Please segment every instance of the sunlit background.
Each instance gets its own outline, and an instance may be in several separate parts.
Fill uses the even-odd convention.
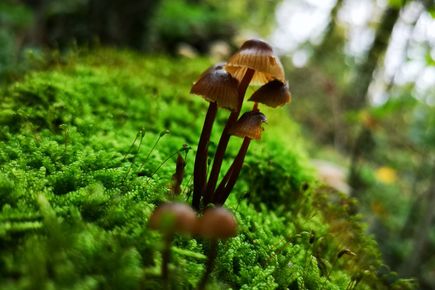
[[[434,103],[429,91],[435,87],[435,68],[427,64],[427,57],[433,59],[435,55],[435,21],[430,12],[426,10],[423,2],[413,1],[404,7],[395,23],[385,56],[369,91],[369,95],[372,105],[382,105],[388,98],[387,84],[393,83],[397,85],[415,84],[417,95],[430,104]],[[280,54],[292,56],[293,65],[298,67],[307,65],[311,52],[305,45],[315,46],[322,42],[326,27],[331,20],[331,13],[337,1],[293,1],[289,0],[281,3],[276,11],[276,25],[269,38]],[[377,26],[381,20],[382,13],[388,5],[388,1],[348,1],[342,3],[335,20],[340,27],[346,39],[344,50],[346,55],[358,60],[364,58],[373,43]],[[428,99],[424,98],[429,94]]]
[[[308,145],[313,167],[323,182],[359,200],[359,211],[365,214],[369,229],[379,242],[385,260],[393,270],[405,277],[417,277],[422,289],[435,289],[435,32],[435,3],[430,0],[251,0],[143,0],[0,0],[0,83],[4,84],[19,78],[26,71],[38,65],[38,61],[47,53],[67,54],[72,51],[99,46],[113,46],[131,49],[150,54],[164,53],[187,58],[203,57],[210,58],[210,62],[225,59],[242,41],[254,36],[269,41],[281,57],[288,75],[293,101],[287,108],[290,117],[299,123]]]

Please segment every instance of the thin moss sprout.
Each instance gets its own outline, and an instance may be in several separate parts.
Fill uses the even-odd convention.
[[[139,167],[140,168],[136,171],[139,173],[140,173],[145,165],[148,161],[152,153],[155,149],[162,137],[163,137],[168,134],[170,134],[170,131],[168,130],[163,130],[159,135],[152,147],[148,153],[144,160]]]
[[[137,155],[138,155],[141,148],[145,133],[142,127],[138,132],[135,138],[128,151],[125,155],[123,159],[124,160],[131,151],[135,144],[138,138],[139,140],[139,142],[138,147],[135,153],[127,171],[123,179],[124,183],[130,173],[135,163]]]

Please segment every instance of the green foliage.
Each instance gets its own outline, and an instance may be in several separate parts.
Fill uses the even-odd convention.
[[[32,19],[32,15],[28,8],[23,5],[12,3],[9,1],[3,1],[0,4],[0,22],[3,26],[7,26],[13,29],[17,29],[24,28],[29,25]]]
[[[270,33],[275,24],[273,16],[277,7],[282,2],[278,0],[223,0],[219,1],[207,0],[202,0],[203,2],[208,4],[213,9],[219,11],[233,21],[232,22],[237,24],[236,26],[244,30],[254,31],[265,37]]]
[[[16,37],[22,38],[24,31],[29,28],[33,17],[32,12],[26,7],[20,4],[10,3],[10,1],[2,1],[0,4],[0,80],[11,73],[19,70],[20,68],[17,61],[19,56],[17,52],[18,52],[20,44]]]
[[[251,196],[247,198],[253,203],[258,205],[263,203],[272,209],[283,206],[286,210],[298,205],[293,202],[301,199],[304,193],[312,183],[309,172],[302,166],[301,162],[306,160],[297,152],[284,150],[277,141],[271,140],[264,146],[255,146],[248,156],[246,162],[245,169],[241,178],[250,186],[247,190]],[[257,162],[263,160],[268,162]]]
[[[189,3],[189,1],[171,0],[165,0],[156,14],[153,25],[155,30],[154,32],[157,43],[158,42],[170,51],[175,49],[176,45],[182,42],[187,42],[204,51],[207,50],[210,41],[218,39],[229,39],[234,33],[235,28],[228,16],[223,10],[215,10],[207,5],[197,5]]]
[[[201,52],[206,52],[211,42],[218,40],[224,40],[231,43],[233,36],[244,30],[254,30],[265,36],[270,32],[271,28],[274,24],[274,20],[272,16],[279,1],[275,0],[270,0],[266,1],[260,0],[253,1],[241,0],[232,0],[213,1],[205,0],[200,1],[178,0],[163,0],[152,21],[151,39],[154,47],[163,48],[170,52],[174,52],[178,44],[183,43],[188,43],[197,49]]]
[[[400,8],[404,6],[407,2],[408,1],[400,0],[389,0],[388,3],[391,7]]]
[[[147,220],[156,205],[172,197],[168,188],[175,166],[175,157],[162,164],[186,143],[194,148],[202,125],[206,104],[200,97],[187,95],[191,81],[210,64],[203,60],[179,60],[106,50],[74,56],[43,70],[33,72],[0,91],[0,289],[157,289],[161,287],[160,273],[162,237],[147,227]],[[365,232],[361,219],[352,212],[352,201],[328,189],[319,188],[304,165],[305,160],[297,127],[290,119],[278,124],[285,112],[266,112],[271,123],[264,140],[254,144],[247,158],[247,166],[227,205],[235,212],[239,225],[239,236],[221,243],[210,289],[345,289],[350,282],[364,273],[358,289],[394,289],[395,283],[403,283],[395,277],[386,284],[378,271],[382,263],[376,244]],[[172,287],[176,289],[194,289],[203,271],[207,241],[177,236],[172,246],[172,259],[169,267]],[[189,153],[187,157],[186,176],[179,199],[185,200],[190,189],[189,178],[192,174],[193,161]],[[337,258],[337,253],[347,247],[357,254],[356,258]],[[216,140],[227,112],[222,111],[211,139]],[[152,150],[161,131],[166,129],[172,133],[162,137],[156,148]],[[229,155],[235,154],[238,142],[230,143]],[[243,198],[246,192],[252,192],[252,198]],[[389,277],[394,274],[384,271],[382,275]],[[144,132],[143,140],[134,140]]]

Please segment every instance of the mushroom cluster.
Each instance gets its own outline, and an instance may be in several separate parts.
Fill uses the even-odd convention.
[[[236,182],[242,167],[251,139],[259,140],[263,131],[262,124],[266,122],[266,116],[258,110],[259,103],[273,108],[281,106],[289,102],[291,97],[282,65],[270,46],[264,41],[253,39],[245,42],[235,54],[231,56],[226,64],[218,64],[206,70],[194,84],[191,90],[192,94],[199,95],[210,102],[197,150],[194,169],[194,187],[192,201],[192,207],[198,210],[204,209],[211,203],[218,205],[224,204]],[[218,143],[207,181],[207,168],[208,146],[214,121],[219,107],[230,110],[230,113]],[[222,164],[228,143],[232,135],[244,138],[239,151],[232,164],[220,182],[218,182]],[[262,86],[252,94],[249,100],[254,102],[252,110],[244,113],[239,119],[247,88],[250,84]]]
[[[197,289],[205,289],[209,277],[213,270],[215,259],[217,255],[218,240],[224,240],[236,236],[237,232],[237,223],[233,214],[225,208],[220,207],[208,208],[200,218],[198,218],[195,211],[189,206],[183,203],[169,202],[161,205],[156,208],[151,215],[148,224],[150,228],[161,232],[164,239],[164,248],[162,252],[162,259],[161,272],[163,285],[165,289],[169,289],[169,273],[170,247],[175,234],[194,235],[210,240],[210,245],[207,257],[206,267],[203,275],[198,284]]]

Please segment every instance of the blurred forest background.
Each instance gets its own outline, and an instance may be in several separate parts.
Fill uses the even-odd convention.
[[[166,53],[178,57],[194,57],[207,54],[215,61],[227,56],[244,40],[251,37],[260,37],[270,42],[281,56],[284,63],[293,97],[293,104],[288,108],[290,117],[299,122],[308,140],[307,146],[321,180],[359,200],[359,205],[355,210],[364,214],[383,252],[384,258],[393,270],[405,277],[417,277],[422,289],[435,289],[435,3],[431,0],[330,0],[324,1],[304,0],[63,0],[0,0],[0,85],[18,79],[25,71],[40,66],[45,59],[61,60],[63,54],[97,46],[110,46],[133,49],[149,53]]]

